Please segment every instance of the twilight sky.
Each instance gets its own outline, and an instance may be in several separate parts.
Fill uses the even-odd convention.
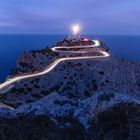
[[[58,34],[69,34],[69,28],[71,24],[77,22],[81,24],[82,28],[82,33],[89,34],[140,34],[140,0],[0,0],[0,34]]]

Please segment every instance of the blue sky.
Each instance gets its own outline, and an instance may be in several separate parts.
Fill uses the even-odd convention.
[[[77,22],[82,26],[82,33],[89,34],[140,34],[140,0],[0,0],[0,34],[68,34],[70,25]]]

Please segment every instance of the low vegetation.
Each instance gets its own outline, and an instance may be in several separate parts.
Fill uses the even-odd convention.
[[[92,80],[93,88],[93,89],[95,92],[98,88],[96,80]]]
[[[86,134],[85,130],[84,129],[80,123],[76,120],[75,120],[70,117],[64,118],[66,119],[64,120],[69,122],[69,125],[64,127],[59,127],[53,123],[49,117],[45,116],[38,116],[34,117],[22,116],[23,117],[9,119],[7,118],[1,118],[0,121],[0,140],[81,140],[85,140],[87,139],[85,134]]]
[[[140,105],[133,103],[120,103],[116,105],[115,105],[107,110],[97,115],[97,116],[94,121],[93,126],[93,130],[92,132],[94,140],[139,140],[140,136]]]

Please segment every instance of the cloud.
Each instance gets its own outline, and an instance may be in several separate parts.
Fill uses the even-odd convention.
[[[91,28],[97,33],[100,32],[105,33],[106,31],[114,33],[117,32],[123,33],[123,31],[127,29],[131,34],[133,26],[139,27],[140,23],[139,16],[139,12],[140,12],[139,8],[140,0],[135,0],[135,3],[131,0],[74,0],[69,1],[63,0],[49,0],[51,1],[43,0],[11,0],[0,0],[0,20],[0,27],[9,27],[13,28],[12,32],[13,31],[21,33],[26,32],[36,32],[36,33],[40,32],[55,33],[55,31],[58,33],[65,33],[65,25],[69,24],[75,20],[83,22],[83,25],[86,33],[92,33]],[[140,29],[134,31],[137,33],[140,33]],[[5,28],[6,29],[2,31],[8,32],[10,30]]]
[[[14,24],[7,21],[4,21],[0,20],[0,28],[9,27],[15,27],[15,25]]]

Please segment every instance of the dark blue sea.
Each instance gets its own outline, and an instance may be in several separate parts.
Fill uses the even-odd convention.
[[[5,80],[5,79],[12,69],[16,67],[16,61],[17,59],[23,52],[32,50],[41,49],[53,45],[58,41],[63,38],[67,36],[64,35],[0,35],[0,80],[1,82]],[[140,61],[140,36],[134,36],[128,35],[130,36],[114,35],[88,35],[85,37],[89,37],[92,39],[99,39],[104,41],[110,49],[114,55],[118,56],[132,60],[135,60]]]

